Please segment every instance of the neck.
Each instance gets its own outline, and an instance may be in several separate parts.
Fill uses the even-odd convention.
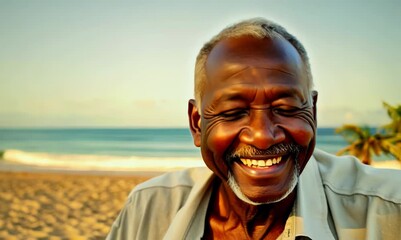
[[[276,239],[284,229],[286,221],[292,210],[295,199],[295,190],[286,198],[279,202],[270,204],[252,205],[244,202],[237,197],[226,183],[221,183],[221,181],[216,179],[214,192],[210,203],[208,213],[209,224],[210,231],[211,229],[215,238],[216,236],[216,231],[222,231],[227,236],[224,232],[228,229],[236,234],[236,236],[242,236],[253,239]]]

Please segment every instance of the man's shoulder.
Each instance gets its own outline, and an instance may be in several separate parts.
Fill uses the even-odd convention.
[[[379,169],[363,164],[356,158],[352,156],[337,156],[330,154],[318,149],[315,149],[313,156],[317,163],[322,180],[322,184],[333,192],[344,195],[353,195],[357,194],[381,198],[381,199],[399,204],[401,204],[401,191],[399,191],[399,185],[401,182],[401,170],[391,169]]]
[[[177,216],[177,213],[190,203],[195,203],[199,205],[205,190],[209,185],[213,175],[211,171],[206,168],[191,168],[180,171],[166,173],[157,177],[151,179],[136,186],[130,194],[127,201],[113,225],[108,237],[108,239],[162,239],[165,234],[172,223]],[[179,223],[184,227],[189,221]],[[155,225],[155,219],[158,223]]]
[[[165,173],[161,175],[148,180],[138,185],[133,189],[133,193],[141,191],[161,188],[164,189],[181,187],[188,188],[186,187],[192,188],[196,184],[200,183],[200,180],[210,178],[212,174],[210,170],[205,167],[200,167],[196,168],[190,168],[178,171],[171,172]]]
[[[153,202],[163,201],[167,202],[170,201],[185,201],[189,194],[206,184],[207,181],[212,177],[213,173],[208,168],[199,167],[197,168],[190,168],[178,171],[168,172],[137,185],[131,192],[128,198],[128,204],[132,204],[134,202],[144,204],[150,204]]]

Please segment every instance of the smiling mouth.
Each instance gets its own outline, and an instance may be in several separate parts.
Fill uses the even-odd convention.
[[[280,157],[266,159],[260,160],[262,159],[241,158],[240,157],[240,162],[245,165],[252,168],[268,168],[274,165],[276,165],[280,163],[282,159],[282,156],[278,156]]]

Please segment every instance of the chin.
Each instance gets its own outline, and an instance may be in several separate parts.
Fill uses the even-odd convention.
[[[295,170],[289,181],[288,185],[287,190],[278,194],[273,195],[258,193],[258,190],[253,196],[249,196],[244,193],[239,185],[235,179],[234,175],[229,171],[227,183],[233,192],[239,199],[248,204],[253,205],[271,204],[279,202],[287,198],[295,189],[297,185],[299,177],[299,173],[296,167]]]

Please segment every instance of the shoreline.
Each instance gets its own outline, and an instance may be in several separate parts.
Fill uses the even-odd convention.
[[[22,172],[31,173],[40,173],[59,174],[74,175],[78,175],[109,176],[128,176],[133,177],[137,176],[148,177],[152,177],[160,175],[169,171],[172,171],[176,169],[169,170],[165,169],[159,170],[159,171],[147,169],[133,170],[116,170],[82,169],[67,168],[55,167],[48,167],[32,165],[23,164],[11,162],[3,161],[0,160],[0,172],[9,172],[18,173]]]
[[[12,149],[4,150],[0,158],[0,170],[4,169],[8,171],[18,171],[43,172],[66,172],[101,175],[141,175],[145,174],[156,175],[165,172],[174,171],[186,168],[204,166],[204,162],[199,157],[173,157],[169,156],[165,157],[128,156],[98,155],[72,154],[55,154],[40,152],[26,152]]]

